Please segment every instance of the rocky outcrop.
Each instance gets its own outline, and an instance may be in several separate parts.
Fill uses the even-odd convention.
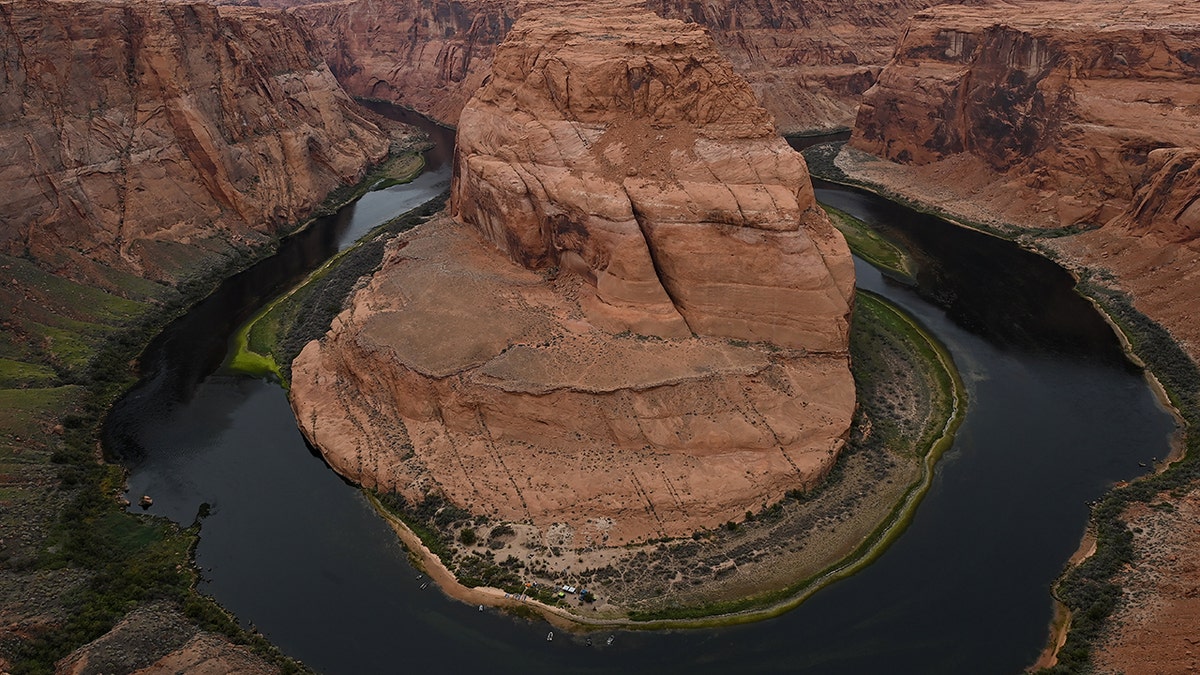
[[[416,500],[433,491],[478,514],[572,532],[575,542],[600,545],[683,535],[732,520],[824,477],[844,442],[855,401],[845,348],[854,272],[846,245],[814,203],[803,160],[773,134],[771,120],[699,28],[623,6],[574,7],[569,11],[528,12],[499,47],[491,77],[462,114],[451,208],[463,223],[442,217],[395,242],[381,271],[357,294],[322,341],[310,343],[293,365],[292,402],[302,429],[335,469],[353,480]]]
[[[784,132],[850,125],[859,95],[872,84],[880,68],[892,54],[900,25],[914,12],[939,2],[935,0],[865,0],[850,7],[838,2],[771,3],[730,0],[705,4],[668,0],[646,0],[644,6],[662,16],[696,23],[709,29],[720,52],[735,65]],[[552,4],[543,0],[435,0],[431,2],[362,0],[309,4],[294,0],[296,15],[311,26],[323,46],[321,51],[346,89],[358,96],[382,98],[408,106],[449,124],[457,124],[459,112],[487,74],[496,47],[524,10]]]
[[[1200,9],[1182,0],[1153,0],[1138,4],[1136,9],[1105,0],[1083,2],[1032,2],[971,7],[941,7],[915,15],[894,58],[862,100],[852,142],[854,147],[895,162],[927,168],[917,170],[937,178],[939,164],[954,163],[944,182],[992,203],[1009,220],[1045,226],[1104,224],[1152,195],[1138,195],[1145,188],[1160,196],[1162,183],[1176,180],[1179,161],[1166,162],[1160,149],[1200,147],[1200,71],[1194,45],[1200,36]],[[1175,218],[1144,205],[1136,207],[1143,227],[1152,227],[1146,218]],[[1155,176],[1158,168],[1170,164],[1170,176]]]
[[[595,15],[576,20],[558,12],[538,11],[512,31],[496,55],[490,79],[463,111],[456,149],[456,175],[451,198],[451,212],[480,229],[515,261],[532,269],[555,267],[574,271],[590,282],[581,300],[590,321],[614,332],[626,330],[669,338],[698,334],[754,340],[816,351],[844,351],[854,276],[846,245],[816,204],[803,159],[776,135],[770,118],[698,26],[660,19],[623,5],[601,15],[609,39],[596,38]]]
[[[800,351],[707,338],[650,339],[602,331],[586,319],[575,300],[585,282],[573,274],[552,279],[513,264],[472,228],[445,218],[422,226],[393,245],[382,270],[353,299],[324,340],[309,343],[293,364],[290,398],[302,431],[338,473],[373,489],[398,492],[417,503],[429,492],[441,494],[465,509],[503,521],[531,523],[544,531],[564,527],[579,545],[617,544],[665,536],[676,537],[734,520],[793,489],[811,488],[829,470],[841,448],[854,406],[854,388],[845,355],[806,356]]]
[[[387,153],[388,139],[357,112],[324,63],[313,56],[302,25],[284,14],[265,10],[179,3],[24,0],[0,3],[0,38],[6,63],[0,81],[0,171],[5,226],[0,229],[0,249],[9,254],[31,257],[55,272],[99,284],[103,266],[161,281],[175,280],[196,262],[197,251],[229,251],[265,241],[285,225],[298,222],[336,186],[360,177],[366,165]]]
[[[456,127],[462,108],[487,75],[494,52],[524,8],[518,0],[349,0],[341,2],[321,3],[296,7],[292,12],[311,28],[319,43],[320,51],[345,89],[356,96],[386,100],[416,110],[446,124]]]
[[[915,16],[895,57],[863,100],[851,145],[889,161],[874,161],[846,150],[837,161],[847,172],[973,220],[1043,230],[1075,225],[1085,233],[1046,241],[1066,260],[1111,272],[1115,283],[1133,296],[1139,309],[1166,326],[1194,356],[1200,357],[1200,323],[1195,322],[1195,298],[1200,296],[1200,216],[1197,160],[1200,146],[1200,66],[1194,46],[1200,38],[1200,7],[1182,0],[1147,0],[1132,8],[1105,0],[1082,2],[1041,2],[936,8]]]

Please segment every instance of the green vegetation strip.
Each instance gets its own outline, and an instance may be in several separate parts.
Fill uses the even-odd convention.
[[[794,608],[822,588],[854,574],[874,562],[907,527],[918,505],[931,486],[936,462],[950,446],[965,414],[966,390],[951,357],[941,344],[911,317],[879,295],[859,290],[856,303],[856,320],[872,322],[876,327],[892,333],[916,349],[915,356],[934,373],[934,379],[944,390],[948,403],[943,425],[933,424],[919,442],[925,446],[921,461],[921,476],[907,491],[891,512],[853,552],[824,571],[778,590],[736,600],[641,613],[631,611],[629,619],[594,619],[554,608],[555,599],[551,593],[533,597],[547,606],[543,609],[582,625],[601,625],[640,629],[699,628],[749,623],[777,616]],[[512,592],[531,592],[519,585],[519,578],[489,560],[478,562],[457,557],[447,541],[447,532],[471,515],[434,494],[427,494],[422,502],[414,504],[395,494],[379,495],[367,493],[375,505],[398,520],[441,560],[442,565],[455,574],[470,573],[470,578],[458,578],[464,586],[490,585]]]
[[[1161,472],[1112,490],[1093,507],[1091,528],[1097,540],[1094,554],[1065,573],[1056,586],[1056,595],[1071,611],[1071,624],[1065,643],[1058,653],[1056,666],[1039,672],[1050,673],[1086,673],[1092,670],[1092,656],[1103,634],[1105,625],[1122,596],[1122,589],[1114,580],[1117,574],[1135,561],[1133,535],[1120,517],[1131,503],[1148,503],[1165,492],[1179,499],[1198,486],[1200,474],[1200,369],[1164,328],[1134,308],[1129,296],[1084,279],[1078,286],[1079,291],[1098,305],[1123,334],[1131,350],[1157,379],[1184,422],[1184,456]]]
[[[966,390],[950,355],[941,344],[912,318],[883,298],[867,291],[858,290],[855,314],[866,313],[888,329],[900,331],[909,343],[918,346],[920,358],[940,373],[935,377],[941,385],[947,387],[951,405],[945,422],[928,441],[922,461],[922,476],[906,493],[888,517],[847,557],[818,574],[777,591],[738,600],[695,607],[674,609],[652,614],[635,615],[636,626],[645,628],[708,627],[746,623],[778,616],[796,607],[824,587],[851,576],[874,562],[907,528],[917,507],[932,483],[935,463],[950,446],[965,414]]]
[[[303,281],[265,306],[237,330],[231,340],[230,357],[227,367],[233,371],[255,376],[275,376],[285,388],[290,382],[290,364],[308,342],[323,336],[342,307],[354,284],[364,275],[374,272],[381,264],[386,243],[397,234],[412,228],[443,208],[448,195],[444,193],[428,202],[373,229],[353,245],[335,255]]]
[[[12,674],[54,673],[55,663],[75,649],[105,634],[129,611],[157,600],[167,600],[203,629],[219,633],[248,647],[287,673],[303,670],[262,636],[242,629],[230,614],[195,589],[198,577],[192,562],[199,524],[184,529],[161,519],[128,513],[117,503],[125,482],[122,468],[97,461],[102,425],[112,404],[137,381],[131,366],[149,343],[167,324],[214,291],[222,280],[277,251],[279,239],[255,248],[226,249],[219,253],[179,244],[180,269],[190,270],[176,286],[159,285],[112,270],[99,271],[125,298],[48,274],[26,260],[0,254],[0,268],[19,283],[0,288],[0,301],[21,307],[20,326],[0,333],[0,373],[5,387],[0,390],[0,472],[16,462],[41,463],[60,483],[51,496],[33,494],[25,486],[8,486],[6,499],[64,504],[51,531],[34,556],[1,554],[0,566],[18,578],[58,570],[75,570],[85,575],[81,587],[53,600],[49,611],[64,611],[68,619],[4,646]],[[375,169],[362,184],[334,192],[322,208],[330,213],[379,182],[397,178],[394,166]],[[0,517],[19,518],[20,509],[5,509]],[[62,426],[55,436],[44,432],[55,420]],[[304,230],[319,214],[291,231]]]
[[[863,221],[845,212],[822,203],[822,208],[827,212],[833,225],[841,232],[846,239],[849,247],[854,253],[892,277],[911,283],[915,283],[916,265],[910,256],[901,248],[880,234]]]
[[[1113,579],[1126,566],[1134,563],[1133,535],[1120,517],[1131,503],[1149,503],[1164,492],[1178,499],[1200,486],[1200,369],[1165,328],[1136,309],[1128,295],[1097,283],[1104,273],[1085,272],[1075,290],[1092,301],[1122,335],[1131,355],[1140,360],[1161,386],[1184,424],[1183,457],[1161,472],[1114,489],[1092,507],[1091,529],[1096,539],[1095,553],[1065,572],[1055,586],[1055,596],[1071,611],[1071,623],[1065,643],[1057,653],[1057,664],[1039,673],[1086,673],[1092,671],[1092,656],[1103,635],[1106,623],[1122,597],[1122,588]],[[937,216],[943,220],[1025,245],[1052,260],[1057,258],[1054,252],[1038,244],[1038,239],[1068,236],[1095,228],[1088,224],[1052,230],[1024,229],[1008,224],[992,225],[966,220],[929,205],[906,198],[876,184],[851,178],[833,163],[845,142],[837,142],[810,147],[803,152],[812,175],[830,182],[859,187],[923,213]]]

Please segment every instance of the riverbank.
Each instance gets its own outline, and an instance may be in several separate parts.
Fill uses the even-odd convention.
[[[321,212],[337,209],[380,180],[369,171],[359,185],[335,190],[311,216],[273,238],[240,247],[180,246],[176,254],[180,268],[192,271],[171,285],[112,273],[104,290],[45,273],[27,260],[3,256],[0,265],[15,282],[2,293],[6,305],[21,310],[40,340],[8,323],[0,335],[0,505],[0,596],[5,597],[6,616],[0,628],[0,670],[17,673],[51,671],[56,661],[81,648],[72,658],[95,661],[116,645],[125,660],[106,662],[113,671],[146,666],[168,656],[169,639],[141,642],[146,622],[121,620],[131,611],[153,602],[163,603],[217,663],[226,656],[247,667],[292,671],[302,668],[258,635],[240,628],[234,618],[194,590],[199,576],[191,561],[199,527],[184,528],[150,516],[129,514],[122,506],[124,471],[100,452],[103,423],[109,409],[136,381],[139,356],[166,325],[206,297],[228,277],[273,254],[285,239],[303,233]]]
[[[952,223],[1012,241],[1067,268],[1078,280],[1077,291],[1093,303],[1114,328],[1132,361],[1145,365],[1146,377],[1165,407],[1181,421],[1183,432],[1178,438],[1172,458],[1157,465],[1157,473],[1129,485],[1121,484],[1092,507],[1091,531],[1096,539],[1095,552],[1070,565],[1056,585],[1055,592],[1067,608],[1070,623],[1065,635],[1052,629],[1050,646],[1038,664],[1053,664],[1048,672],[1078,672],[1092,664],[1094,656],[1110,643],[1123,643],[1122,626],[1108,619],[1115,612],[1159,602],[1176,607],[1182,600],[1169,601],[1172,589],[1162,584],[1155,594],[1144,590],[1138,597],[1114,584],[1121,570],[1134,560],[1140,533],[1131,531],[1126,523],[1128,509],[1168,494],[1180,500],[1200,483],[1200,435],[1195,430],[1200,418],[1200,374],[1193,358],[1164,327],[1134,307],[1139,300],[1122,289],[1125,280],[1106,268],[1107,253],[1097,259],[1087,254],[1107,247],[1092,241],[1100,234],[1092,228],[1045,229],[1025,228],[993,218],[985,211],[904,174],[904,168],[836,145],[816,146],[805,153],[812,174],[828,181],[866,189]],[[1181,644],[1159,645],[1161,654],[1186,646]],[[1073,247],[1072,243],[1079,238],[1090,240]]]
[[[340,278],[346,277],[346,273],[355,270],[365,274],[378,264],[383,247],[375,245],[367,256],[370,260],[362,259],[362,247],[368,242],[378,243],[381,234],[394,234],[416,223],[418,218],[433,212],[422,206],[409,214],[405,214],[373,229],[350,247],[339,252],[311,273],[301,282],[266,305],[240,327],[231,339],[227,365],[232,371],[259,377],[274,377],[286,386],[290,375],[290,365],[303,343],[313,338],[307,334],[293,339],[291,334],[298,324],[308,322],[315,303],[314,296],[322,294],[327,275],[347,256],[355,261],[341,270]],[[374,190],[410,183],[425,170],[425,162],[421,153],[405,152],[376,167],[361,183]]]
[[[413,557],[450,596],[466,602],[540,614],[559,625],[568,621],[583,630],[593,627],[650,629],[728,625],[774,617],[792,608],[823,587],[866,566],[902,532],[931,483],[935,462],[951,442],[965,409],[965,390],[947,352],[913,320],[875,295],[860,293],[852,349],[861,401],[850,445],[825,483],[813,492],[792,492],[784,500],[747,515],[745,520],[679,540],[657,540],[637,547],[576,547],[519,523],[497,523],[467,514],[439,499],[413,504],[388,494],[371,500],[403,539]],[[704,578],[695,577],[695,569],[707,570]],[[564,585],[580,592],[558,592]]]

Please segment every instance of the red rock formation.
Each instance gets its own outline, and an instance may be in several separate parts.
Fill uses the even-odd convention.
[[[703,4],[669,0],[647,0],[643,5],[663,16],[694,22],[709,28],[721,53],[733,62],[735,70],[748,79],[763,105],[774,115],[782,132],[850,125],[859,95],[872,83],[880,67],[891,56],[900,26],[911,13],[939,2],[935,0],[862,0],[850,8],[839,2],[772,3],[731,0]],[[525,8],[551,4],[545,0],[529,3],[512,0],[435,0],[431,2],[366,0],[308,4],[299,0],[277,0],[282,3],[301,5],[295,11],[319,36],[323,54],[346,89],[358,96],[384,98],[416,109],[452,125],[457,124],[459,112],[487,74],[495,48]]]
[[[774,133],[772,122],[745,83],[716,51],[706,32],[693,24],[662,20],[624,5],[604,12],[605,40],[595,37],[596,15],[577,20],[557,10],[538,10],[511,32],[497,53],[489,80],[461,114],[451,211],[478,227],[514,260],[531,268],[562,267],[582,275],[594,290],[581,298],[590,321],[614,331],[629,330],[671,338],[698,334],[754,340],[819,351],[843,351],[846,344],[854,271],[844,242],[817,206],[802,158]]]
[[[1194,44],[1200,36],[1200,8],[1182,0],[1151,0],[1130,8],[1123,3],[1094,0],[1087,2],[1038,2],[970,7],[942,7],[915,15],[895,56],[860,105],[852,146],[893,161],[929,167],[924,173],[938,177],[938,162],[956,160],[955,170],[946,172],[945,182],[962,190],[978,190],[1006,219],[1050,226],[1107,222],[1130,207],[1137,192],[1151,181],[1150,152],[1160,148],[1200,147],[1200,81]]]
[[[284,225],[299,221],[337,185],[358,178],[366,165],[386,153],[388,139],[360,115],[322,62],[313,57],[301,23],[279,12],[178,3],[26,0],[0,3],[0,36],[5,62],[0,88],[0,175],[5,225],[0,231],[0,248],[10,254],[31,256],[55,270],[87,280],[95,263],[159,280],[175,279],[194,263],[199,249],[225,250],[264,240]]]
[[[418,499],[427,491],[441,492],[463,507],[506,520],[571,528],[578,540],[614,544],[660,536],[678,536],[726,522],[824,476],[842,446],[854,407],[854,388],[845,352],[853,270],[845,243],[814,204],[803,161],[774,134],[770,120],[700,28],[658,18],[629,6],[575,7],[569,12],[531,11],[513,28],[497,55],[490,81],[467,106],[460,125],[453,209],[469,226],[444,219],[421,227],[393,246],[380,273],[358,293],[322,341],[310,343],[293,365],[292,402],[302,429],[336,469],[353,480]],[[770,341],[756,345],[727,338]]]

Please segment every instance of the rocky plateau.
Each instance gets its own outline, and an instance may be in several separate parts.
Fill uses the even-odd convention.
[[[450,217],[428,223],[393,244],[382,269],[356,294],[324,340],[311,342],[293,365],[292,402],[302,429],[337,471],[357,482],[417,500],[434,491],[477,513],[545,528],[569,526],[577,540],[613,545],[711,528],[821,480],[844,444],[855,402],[846,349],[854,273],[846,244],[815,203],[803,159],[775,135],[772,120],[699,26],[657,17],[627,2],[525,13],[498,49],[490,76],[461,114]]]
[[[1036,233],[1047,229],[1084,233],[1051,243],[1065,258],[1112,271],[1144,312],[1165,324],[1195,356],[1200,355],[1200,327],[1189,299],[1200,296],[1200,195],[1200,62],[1194,47],[1200,36],[1200,7],[1177,0],[1142,1],[1136,7],[1094,0],[1085,3],[1033,2],[938,8],[916,14],[893,59],[863,99],[850,147],[838,160],[848,172],[979,222],[1006,223]],[[853,149],[887,161],[873,161]]]

